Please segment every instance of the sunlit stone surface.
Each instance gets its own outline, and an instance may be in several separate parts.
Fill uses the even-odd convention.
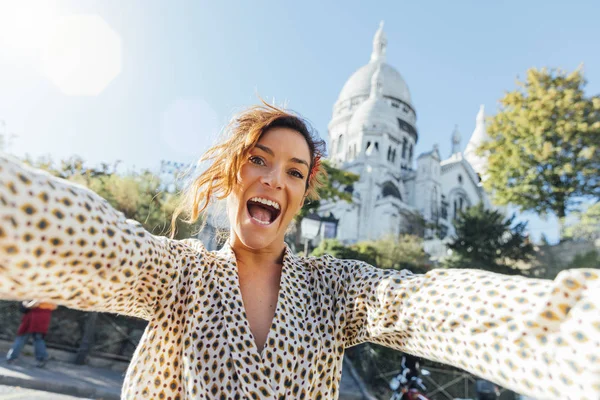
[[[399,72],[387,62],[387,39],[382,22],[375,35],[370,61],[355,72],[345,83],[333,108],[333,114],[328,126],[329,136],[329,156],[333,164],[341,168],[358,174],[361,179],[350,189],[354,202],[322,202],[318,213],[340,219],[335,237],[345,243],[377,239],[387,235],[398,235],[402,233],[414,233],[414,213],[422,215],[426,221],[439,227],[440,237],[434,237],[431,232],[425,232],[425,251],[437,258],[446,254],[445,243],[454,231],[452,221],[461,210],[481,202],[490,207],[489,199],[480,182],[485,162],[484,158],[474,159],[472,150],[486,140],[484,113],[483,107],[476,118],[475,130],[464,153],[458,128],[442,133],[426,132],[452,142],[451,154],[441,154],[438,145],[419,155],[416,148],[419,138],[416,107],[413,102],[407,83]]]

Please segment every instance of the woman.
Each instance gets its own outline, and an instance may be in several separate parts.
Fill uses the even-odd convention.
[[[472,270],[436,270],[417,276],[407,271],[380,270],[359,261],[295,256],[283,242],[286,229],[307,198],[314,197],[321,170],[322,144],[311,135],[301,118],[266,104],[249,109],[231,122],[228,139],[208,152],[209,168],[192,184],[183,208],[193,221],[216,198],[226,198],[231,237],[221,251],[209,252],[196,240],[177,241],[148,234],[137,222],[127,220],[91,191],[3,158],[0,167],[0,296],[11,299],[38,298],[78,309],[119,313],[147,319],[149,324],[128,369],[122,393],[123,399],[282,398],[337,399],[344,348],[369,341],[465,369],[501,385],[540,398],[596,399],[600,396],[599,305],[597,272],[589,270],[564,271],[554,282],[501,275]]]
[[[42,303],[34,300],[32,301],[23,301],[22,306],[25,311],[20,325],[17,332],[17,336],[12,347],[7,353],[6,358],[9,363],[14,362],[19,356],[21,351],[28,341],[30,337],[33,337],[34,345],[34,354],[37,361],[36,366],[40,368],[44,367],[48,358],[44,337],[47,334],[50,323],[52,311],[56,309],[55,305],[51,303]]]

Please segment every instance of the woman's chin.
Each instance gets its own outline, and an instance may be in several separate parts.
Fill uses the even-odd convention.
[[[279,236],[276,225],[277,221],[274,221],[271,225],[260,225],[253,223],[246,224],[240,229],[239,236],[240,241],[247,247],[256,250],[264,248],[272,244],[277,238]]]

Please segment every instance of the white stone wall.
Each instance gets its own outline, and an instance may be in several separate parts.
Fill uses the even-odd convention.
[[[464,198],[463,203],[465,207],[473,206],[484,200],[484,197],[477,183],[474,182],[473,176],[469,174],[469,171],[460,163],[457,164],[450,167],[447,171],[443,172],[441,178],[442,190],[446,197],[449,207],[448,212],[450,220],[454,218],[454,201],[456,200],[460,202],[460,197]]]
[[[378,238],[387,234],[397,234],[405,228],[403,213],[419,211],[430,221],[436,220],[447,228],[448,233],[452,234],[453,200],[462,198],[463,206],[474,205],[483,199],[489,204],[478,185],[478,177],[458,152],[446,161],[442,161],[437,148],[417,159],[415,134],[408,133],[416,130],[416,115],[407,86],[400,74],[391,66],[385,63],[385,52],[380,52],[381,46],[385,47],[387,42],[378,43],[374,48],[370,62],[356,71],[345,84],[333,108],[333,115],[328,127],[329,133],[329,156],[336,166],[361,175],[360,181],[354,185],[355,202],[352,206],[342,201],[336,204],[323,204],[320,210],[321,215],[330,212],[339,220],[338,239],[346,243]],[[391,182],[398,190],[401,200],[394,196],[382,196],[386,182]],[[477,138],[484,130],[483,109],[477,117]],[[442,219],[442,199],[444,195],[447,206],[447,218]],[[437,243],[430,246],[439,253],[442,245]],[[457,149],[459,139],[453,136],[454,144]],[[462,176],[462,183],[458,181],[458,175]],[[446,168],[455,161],[456,165]]]

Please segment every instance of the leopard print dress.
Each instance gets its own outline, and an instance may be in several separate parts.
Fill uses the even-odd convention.
[[[597,270],[564,270],[554,281],[500,275],[476,270],[434,270],[424,275],[414,275],[407,271],[381,270],[361,262],[324,257],[298,257],[285,249],[278,305],[264,349],[258,352],[243,307],[234,253],[227,247],[218,252],[209,252],[196,240],[177,241],[150,235],[138,223],[126,219],[101,198],[87,189],[24,166],[6,156],[0,156],[0,298],[15,300],[35,298],[78,309],[117,313],[147,319],[149,323],[128,369],[122,393],[122,399],[289,399],[294,398],[337,399],[344,348],[369,341],[464,369],[503,386],[537,398],[600,399],[600,282]]]

